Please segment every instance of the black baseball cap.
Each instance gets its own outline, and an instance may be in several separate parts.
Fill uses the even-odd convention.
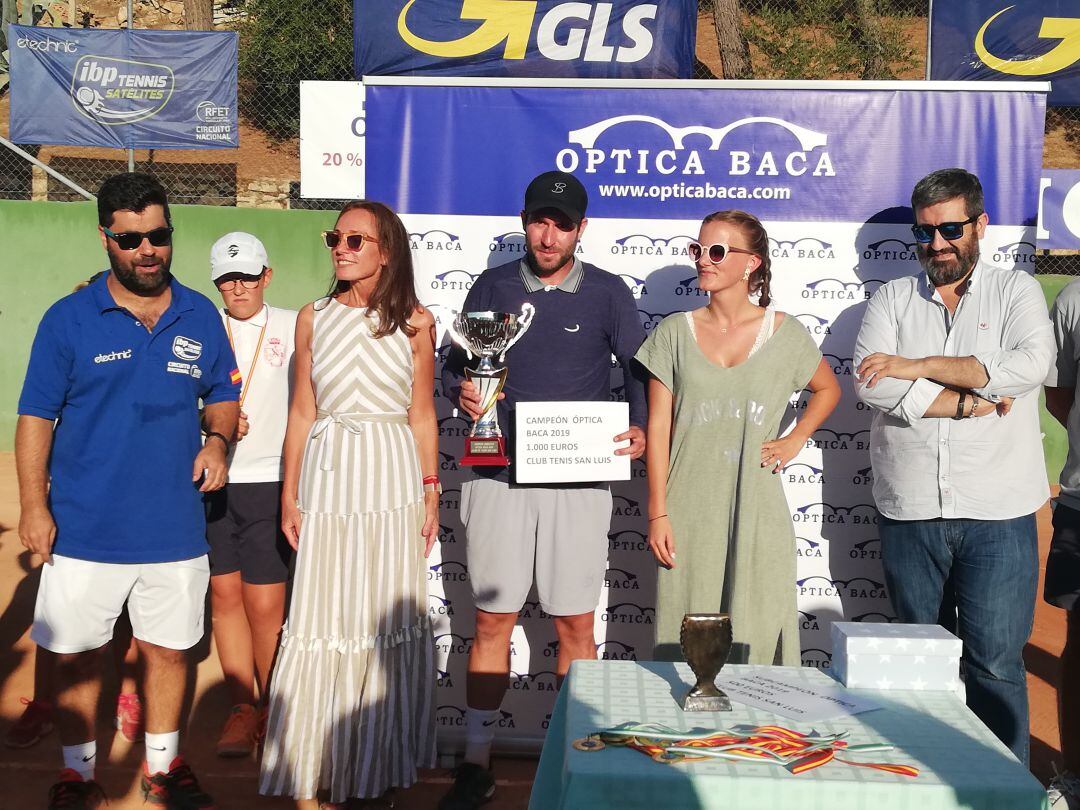
[[[550,208],[555,209],[563,213],[575,223],[580,223],[585,217],[588,200],[586,189],[574,175],[559,171],[548,171],[534,178],[528,186],[525,193],[524,212],[526,216],[543,209]]]

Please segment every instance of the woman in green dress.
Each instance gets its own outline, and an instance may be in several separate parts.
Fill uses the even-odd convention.
[[[730,613],[734,636],[731,663],[799,665],[800,653],[795,593],[796,555],[794,532],[778,472],[796,456],[839,401],[841,393],[834,374],[799,321],[770,307],[770,259],[767,233],[757,217],[741,211],[721,211],[704,218],[697,243],[690,244],[700,289],[709,293],[709,304],[694,311],[670,315],[656,327],[635,358],[650,372],[646,462],[649,485],[649,545],[659,564],[655,658],[680,659],[679,632],[684,613]],[[813,392],[801,418],[787,435],[777,436],[792,393],[806,388]]]

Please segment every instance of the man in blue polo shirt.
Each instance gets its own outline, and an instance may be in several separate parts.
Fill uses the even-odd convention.
[[[110,177],[98,195],[99,232],[111,269],[90,285],[52,305],[38,325],[20,403],[15,445],[21,507],[19,531],[24,546],[44,560],[31,636],[37,644],[58,654],[57,712],[65,766],[50,792],[49,808],[97,808],[106,800],[94,779],[96,710],[100,688],[100,655],[125,604],[145,667],[145,764],[141,787],[148,803],[176,810],[212,810],[213,804],[178,754],[180,715],[188,668],[187,651],[203,636],[203,609],[209,574],[201,493],[221,488],[227,479],[226,452],[237,426],[240,375],[217,310],[207,298],[179,284],[170,274],[172,229],[166,193],[154,177],[133,173]],[[206,441],[200,439],[200,399]]]
[[[495,790],[489,764],[494,722],[509,682],[510,638],[534,579],[543,611],[553,616],[559,644],[556,672],[561,681],[573,660],[595,658],[594,615],[606,571],[612,497],[606,484],[518,486],[506,467],[473,467],[471,479],[462,484],[461,511],[466,530],[468,565],[476,611],[476,626],[467,675],[466,750],[451,790],[440,802],[439,810],[470,810],[490,800]],[[513,448],[515,403],[533,401],[610,401],[611,363],[613,355],[622,367],[629,410],[630,431],[612,437],[614,453],[639,458],[645,450],[646,403],[643,380],[631,372],[631,361],[646,336],[632,294],[620,278],[578,259],[575,252],[586,225],[587,191],[573,175],[553,170],[539,175],[527,186],[522,216],[527,258],[485,270],[473,284],[463,310],[519,313],[526,301],[536,308],[529,330],[507,353],[509,373],[499,407],[499,424],[508,430]],[[465,352],[455,348],[444,367],[443,380],[447,395],[459,399],[461,407],[474,420],[481,414],[477,387],[461,378]]]

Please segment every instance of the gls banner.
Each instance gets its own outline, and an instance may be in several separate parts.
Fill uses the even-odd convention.
[[[237,148],[237,36],[235,32],[210,32],[41,28],[11,25],[9,37],[11,60],[11,139],[18,143],[135,148]]]
[[[915,182],[933,169],[960,165],[981,176],[992,222],[1035,225],[1040,165],[1045,93],[984,90],[959,95],[924,84],[917,90],[885,89],[755,89],[658,87],[654,88],[582,87],[555,82],[549,87],[515,86],[512,80],[493,80],[491,86],[411,86],[372,79],[367,85],[368,148],[373,155],[398,155],[406,132],[408,160],[368,161],[367,192],[404,212],[429,214],[502,215],[520,210],[522,190],[535,174],[552,168],[574,173],[588,188],[590,217],[628,217],[638,219],[696,219],[712,209],[745,208],[767,220],[863,222],[877,213],[905,203]],[[1007,154],[975,135],[984,121],[1001,121],[1033,137],[1009,141]],[[921,121],[937,121],[934,135],[919,130]],[[449,173],[468,182],[435,182]]]
[[[1080,106],[1080,7],[1075,0],[1026,0],[1009,4],[1000,0],[968,0],[962,3],[937,0],[931,7],[930,72],[931,79],[953,80],[1036,80],[1053,82],[1048,104],[1052,106]]]
[[[354,56],[356,75],[472,75],[528,77],[565,77],[690,78],[693,74],[697,3],[692,0],[613,0],[609,2],[565,2],[561,0],[354,0]]]

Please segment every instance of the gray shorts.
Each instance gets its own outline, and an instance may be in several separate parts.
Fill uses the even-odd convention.
[[[513,613],[519,611],[528,597],[534,578],[542,610],[554,616],[580,615],[596,610],[607,567],[608,534],[611,520],[612,496],[607,486],[558,487],[518,486],[480,477],[462,484],[461,515],[467,536],[467,560],[475,607],[492,613]]]

